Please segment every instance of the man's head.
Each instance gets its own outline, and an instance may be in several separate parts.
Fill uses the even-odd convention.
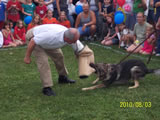
[[[145,20],[144,13],[140,12],[137,14],[137,21],[139,24],[143,24]]]
[[[68,44],[77,43],[75,42],[79,39],[80,35],[77,29],[74,28],[70,28],[64,32],[64,41],[68,43]]]
[[[87,2],[83,4],[83,11],[84,13],[88,13],[89,11],[89,4]]]

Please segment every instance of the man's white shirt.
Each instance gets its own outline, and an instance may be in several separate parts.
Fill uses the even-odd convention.
[[[38,45],[45,49],[55,49],[60,48],[67,44],[68,43],[64,41],[64,32],[69,29],[61,25],[55,24],[44,24],[46,25],[41,25],[34,28],[33,29],[33,35],[34,35],[33,39],[37,45]],[[72,48],[76,51],[78,52],[79,51],[84,47],[82,43],[78,40],[77,41],[75,44],[71,44]]]

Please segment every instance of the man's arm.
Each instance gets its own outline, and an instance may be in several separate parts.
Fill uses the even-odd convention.
[[[36,45],[33,39],[32,38],[29,42],[25,56],[24,61],[26,64],[30,64],[31,62],[31,58],[30,58],[33,50]]]
[[[156,25],[156,29],[159,30],[160,30],[160,16]]]
[[[73,44],[71,44],[71,45],[75,52],[75,54],[79,53],[84,47],[84,46],[78,39],[77,42]]]

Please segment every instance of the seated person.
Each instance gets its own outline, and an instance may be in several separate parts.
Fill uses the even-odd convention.
[[[145,55],[148,55],[152,53],[153,50],[154,52],[155,48],[155,42],[156,40],[155,33],[153,34],[151,33],[155,30],[154,29],[152,25],[151,25],[147,27],[146,34],[146,38],[148,38],[144,43],[144,47],[138,52]],[[152,34],[151,36],[150,34],[151,34]],[[150,36],[149,38],[149,34]]]
[[[13,36],[14,34],[14,39],[17,40],[15,41],[19,43],[19,45],[24,45],[26,42],[25,38],[26,40],[25,36],[26,32],[25,27],[23,24],[23,22],[24,21],[20,20],[16,23],[18,24],[15,26],[14,32]]]
[[[127,48],[131,45],[129,44],[132,44],[133,39],[132,35],[133,37],[133,31],[129,30],[131,29],[126,28],[126,27],[125,23],[120,24],[118,25],[119,33],[120,36],[118,36],[119,40],[119,48],[121,48],[121,47],[126,49]]]
[[[117,27],[115,23],[114,25],[113,15],[112,14],[108,14],[106,17],[107,23],[106,22],[108,30],[108,34],[107,35],[101,43],[101,44],[109,46],[108,45],[118,44],[119,42],[118,36],[117,35],[118,31],[118,27]]]
[[[4,36],[3,47],[2,45],[3,48],[8,47],[16,47],[18,45],[15,40],[9,26],[9,21],[6,21],[4,24],[4,28],[2,30],[3,38]]]
[[[67,18],[65,12],[63,11],[61,11],[60,16],[58,20],[58,24],[60,24],[68,28],[70,28],[71,27],[70,22]]]
[[[144,45],[142,43],[137,49],[137,46],[146,39],[145,33],[146,35],[146,29],[149,24],[146,22],[145,21],[145,17],[143,13],[141,12],[140,11],[137,15],[137,23],[135,24],[133,34],[134,34],[133,37],[133,41],[134,39],[133,43],[134,44],[132,44],[127,48],[127,52],[132,52],[133,50],[133,53],[137,53],[142,49]],[[135,49],[136,47],[136,50],[133,49]]]
[[[57,24],[58,22],[56,18],[52,17],[53,15],[53,14],[51,10],[48,10],[47,13],[47,17],[43,19],[42,23],[45,24]]]
[[[41,19],[39,15],[37,14],[35,15],[34,16],[31,23],[27,26],[27,31],[32,28],[41,24]]]
[[[94,33],[95,35],[96,29],[96,17],[94,12],[90,10],[89,9],[89,5],[88,3],[84,3],[83,6],[83,12],[82,12],[78,15],[76,20],[75,27],[78,28],[79,33],[80,31],[80,36],[92,36],[93,38]]]

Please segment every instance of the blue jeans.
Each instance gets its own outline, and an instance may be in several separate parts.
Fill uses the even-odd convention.
[[[78,27],[78,30],[80,34],[80,36],[89,36],[90,34],[90,27],[85,27],[87,28],[83,31],[82,32],[82,27]]]
[[[157,46],[156,53],[159,53],[160,55],[160,29],[158,32],[157,45],[156,43]]]

